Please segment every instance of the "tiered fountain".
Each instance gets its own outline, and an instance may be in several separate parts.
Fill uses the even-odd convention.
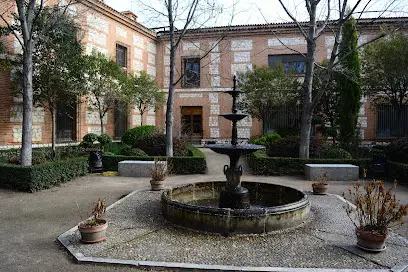
[[[232,108],[232,113],[219,115],[232,121],[232,135],[230,144],[212,144],[206,146],[217,153],[228,155],[230,159],[230,164],[224,166],[224,173],[226,177],[226,182],[217,181],[213,182],[196,183],[171,189],[162,193],[162,208],[165,218],[174,224],[196,229],[225,235],[245,233],[262,233],[296,226],[305,221],[308,217],[310,206],[307,195],[296,189],[289,187],[266,183],[250,182],[241,183],[242,167],[238,165],[240,156],[250,154],[265,147],[259,145],[247,144],[239,144],[237,134],[237,121],[244,119],[248,115],[238,113],[236,102],[237,98],[241,91],[237,90],[236,81],[236,75],[233,79],[233,89],[225,92],[231,95],[233,99]]]

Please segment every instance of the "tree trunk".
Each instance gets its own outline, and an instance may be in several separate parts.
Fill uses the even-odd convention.
[[[144,112],[140,111],[141,119],[141,121],[140,125],[143,126],[143,120]]]
[[[306,68],[306,72],[304,81],[303,86],[303,103],[301,121],[300,141],[299,150],[299,158],[309,158],[309,148],[311,132],[312,116],[313,112],[312,101],[312,92],[313,82],[314,66],[316,55],[316,6],[312,5],[309,13],[310,17],[307,45]]]
[[[101,115],[100,114],[100,118],[101,132],[101,136],[104,132],[103,127],[103,117],[105,116]]]
[[[170,29],[170,63],[169,88],[167,104],[166,117],[166,155],[169,157],[173,157],[173,120],[174,92],[175,88],[174,83],[175,55],[175,49],[174,24],[172,10],[172,0],[168,0],[167,6],[168,10],[169,21]]]
[[[23,54],[23,114],[22,137],[22,142],[21,155],[20,159],[23,166],[28,166],[32,164],[32,122],[33,100],[33,87],[32,83],[33,69],[32,52],[33,54],[33,45],[32,40],[27,40]]]
[[[56,157],[56,107],[55,107],[51,110],[50,110],[52,122],[52,154],[52,158],[55,159]]]

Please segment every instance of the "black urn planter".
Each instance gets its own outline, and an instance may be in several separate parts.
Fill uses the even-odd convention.
[[[98,150],[93,150],[91,151],[90,152],[89,160],[90,166],[90,172],[97,172],[102,171],[103,167],[102,160],[102,151]]]

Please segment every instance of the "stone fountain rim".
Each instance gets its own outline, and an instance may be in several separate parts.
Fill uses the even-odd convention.
[[[291,203],[272,207],[261,207],[263,208],[256,207],[249,209],[239,209],[223,208],[203,206],[192,204],[184,203],[170,199],[169,192],[174,189],[178,189],[192,186],[196,184],[209,184],[220,183],[225,184],[225,181],[212,181],[208,182],[204,182],[192,183],[181,186],[177,186],[164,191],[162,194],[161,199],[169,205],[181,208],[181,209],[203,213],[207,212],[214,215],[225,215],[246,216],[244,217],[252,216],[270,214],[278,214],[285,213],[297,210],[304,208],[309,205],[309,198],[307,194],[301,190],[288,186],[270,183],[260,182],[250,182],[260,184],[271,185],[288,188],[300,193],[303,197],[299,200]],[[250,183],[244,181],[241,183]]]

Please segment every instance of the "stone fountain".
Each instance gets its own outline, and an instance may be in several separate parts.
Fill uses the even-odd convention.
[[[219,208],[244,209],[250,209],[250,204],[249,193],[248,189],[241,187],[241,177],[243,173],[242,166],[238,166],[238,161],[242,155],[247,155],[265,147],[265,146],[249,144],[238,144],[237,126],[237,122],[247,117],[247,115],[238,113],[237,106],[237,99],[241,91],[237,90],[236,77],[234,74],[233,81],[233,89],[225,92],[232,96],[232,113],[228,114],[223,114],[219,115],[231,121],[232,121],[232,135],[230,144],[217,144],[207,145],[207,147],[217,153],[228,155],[230,159],[230,165],[224,165],[224,173],[226,176],[226,186],[221,190],[219,204]]]
[[[294,227],[305,221],[308,217],[310,206],[307,195],[301,191],[290,187],[267,183],[255,182],[241,182],[241,177],[243,172],[242,167],[238,165],[239,157],[247,155],[265,147],[264,146],[242,143],[238,143],[237,126],[238,121],[248,116],[237,112],[237,98],[241,91],[237,90],[236,81],[236,75],[233,79],[233,89],[225,92],[233,96],[232,113],[219,115],[232,121],[232,131],[231,144],[212,144],[206,146],[219,154],[229,155],[230,164],[224,166],[224,173],[227,181],[202,182],[189,184],[184,186],[176,187],[162,193],[162,211],[165,218],[174,224],[185,227],[224,235],[258,233],[266,233],[271,231]]]

